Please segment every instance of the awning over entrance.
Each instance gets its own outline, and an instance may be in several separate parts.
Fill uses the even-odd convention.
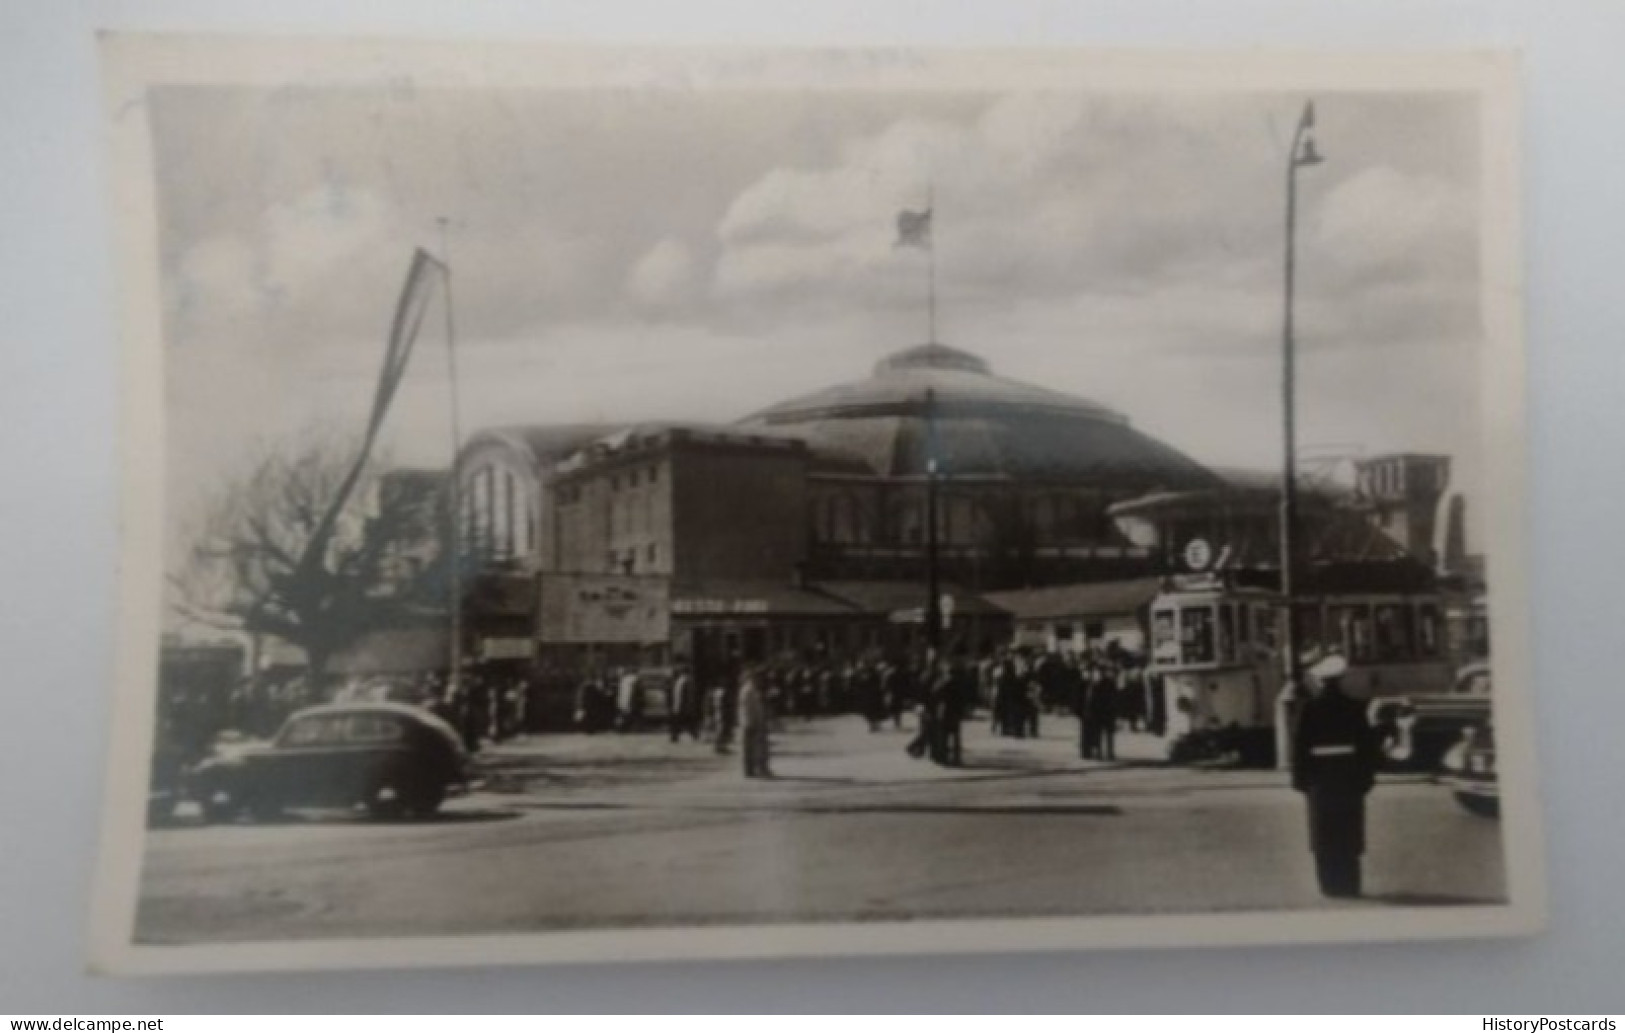
[[[845,581],[820,583],[819,590],[867,615],[889,618],[897,614],[910,614],[925,607],[925,585],[915,581]],[[941,594],[951,601],[948,607],[954,616],[1003,616],[1003,611],[991,605],[982,597],[953,585],[941,586]]]
[[[1004,592],[989,593],[987,601],[1020,620],[1083,618],[1133,614],[1149,604],[1161,588],[1161,579],[1153,577],[1117,581],[1071,584]]]
[[[861,616],[858,608],[815,587],[804,588],[777,582],[749,581],[706,581],[677,586],[672,589],[671,612],[674,618],[768,617],[833,618]]]

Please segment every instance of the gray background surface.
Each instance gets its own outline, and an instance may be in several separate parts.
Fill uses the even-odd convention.
[[[1625,1009],[1618,966],[1625,953],[1621,784],[1625,699],[1617,689],[1625,503],[1624,308],[1617,300],[1625,222],[1625,133],[1620,132],[1625,6],[1614,0],[1180,0],[913,2],[898,0],[639,0],[447,0],[337,0],[7,3],[0,10],[0,440],[8,490],[0,514],[0,633],[5,681],[0,704],[0,1013],[263,1011],[843,1010],[1342,1011],[1572,1012]],[[98,29],[540,37],[639,42],[973,45],[1520,46],[1527,54],[1526,251],[1540,756],[1552,895],[1550,931],[1538,939],[1509,942],[801,962],[110,980],[83,975],[84,931],[100,801],[115,562],[116,335],[94,36]]]

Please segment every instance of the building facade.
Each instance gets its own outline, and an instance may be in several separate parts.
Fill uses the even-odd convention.
[[[1278,565],[1279,490],[1274,477],[1212,470],[1136,430],[1122,416],[1092,402],[998,376],[976,355],[931,343],[880,360],[869,377],[788,400],[729,424],[570,425],[498,428],[475,434],[457,459],[465,658],[556,673],[688,661],[705,670],[783,658],[834,664],[864,656],[915,652],[926,642],[927,492],[935,478],[939,582],[948,648],[979,654],[1012,641],[1053,649],[1144,645],[1145,606],[1163,576],[1191,569],[1192,542],[1203,544],[1202,565],[1268,572]],[[1433,540],[1435,510],[1449,478],[1447,458],[1408,454],[1362,461],[1353,488],[1308,482],[1301,501],[1308,562],[1379,564],[1411,560]]]

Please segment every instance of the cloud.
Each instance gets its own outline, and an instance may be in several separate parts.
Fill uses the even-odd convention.
[[[691,302],[697,281],[696,261],[690,249],[684,242],[668,237],[652,247],[633,266],[628,278],[627,290],[634,303],[643,309],[656,312]]]
[[[1470,197],[1459,187],[1434,176],[1405,174],[1385,165],[1362,170],[1337,185],[1322,201],[1315,220],[1314,242],[1326,258],[1352,279],[1379,280],[1411,279],[1420,275],[1429,279],[1460,280],[1476,277],[1475,239],[1476,219]]]
[[[954,121],[908,118],[846,143],[822,165],[772,168],[737,196],[715,230],[720,245],[712,304],[736,315],[760,311],[762,320],[822,317],[857,306],[884,315],[921,307],[922,256],[891,247],[894,214],[935,192],[938,294],[951,329],[954,311],[1078,304],[1147,344],[1216,357],[1268,351],[1280,311],[1284,146],[1269,117],[1291,118],[1254,98],[1160,100],[1140,97],[1016,94],[991,100],[976,117]],[[1342,156],[1300,178],[1300,296],[1306,348],[1392,346],[1476,333],[1476,229],[1474,184],[1458,169],[1423,171],[1402,167],[1415,160],[1406,109],[1383,105],[1378,120],[1355,101],[1331,101],[1324,121]],[[1439,114],[1423,105],[1411,120],[1431,126]],[[1107,329],[1097,322],[1080,322],[1074,332],[1087,335]],[[1340,115],[1349,135],[1335,136]]]
[[[468,423],[583,418],[726,418],[830,383],[859,377],[882,355],[923,338],[927,253],[894,247],[896,212],[934,202],[939,328],[943,340],[985,355],[1000,372],[1097,399],[1201,458],[1237,463],[1272,449],[1280,340],[1284,146],[1302,99],[1273,96],[881,93],[419,94],[407,99],[320,89],[270,97],[212,90],[168,93],[158,109],[169,339],[192,359],[170,364],[173,434],[217,449],[320,412],[360,419],[411,248],[437,244],[435,216],[449,214]],[[1300,178],[1298,324],[1308,423],[1326,416],[1325,435],[1353,436],[1381,378],[1407,368],[1404,397],[1453,388],[1452,369],[1477,341],[1476,170],[1472,106],[1454,100],[1399,94],[1318,97],[1323,164]],[[426,349],[415,362],[399,416],[425,450],[445,439],[443,363]],[[1443,403],[1394,414],[1382,439],[1426,449],[1445,436]],[[187,444],[171,475],[204,478],[228,463]],[[723,405],[714,369],[735,371]],[[441,346],[436,312],[421,346]],[[1212,427],[1214,398],[1236,413]]]
[[[400,218],[380,197],[368,191],[329,184],[266,207],[253,232],[206,238],[184,251],[170,280],[170,310],[179,324],[173,328],[172,338],[201,338],[215,345],[259,346],[266,342],[259,332],[291,319],[299,323],[323,322],[330,332],[343,330],[331,320],[350,306],[379,254],[408,254],[396,242]],[[295,334],[282,335],[282,346],[310,345]]]

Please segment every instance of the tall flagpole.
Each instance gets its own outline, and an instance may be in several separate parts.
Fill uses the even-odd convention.
[[[937,344],[936,321],[935,259],[934,230],[934,184],[929,184],[926,209],[927,219],[927,227],[926,248],[928,256],[928,344]]]
[[[461,689],[463,638],[461,568],[462,515],[460,481],[461,420],[456,353],[456,330],[452,286],[451,259],[449,248],[448,218],[441,216],[438,220],[445,293],[445,321],[451,440],[453,453],[450,468],[449,493],[449,588],[450,632],[448,696],[455,699]]]
[[[926,642],[934,660],[940,658],[941,648],[942,617],[939,560],[939,468],[937,422],[937,404],[934,390],[928,388],[926,394],[926,537],[927,597],[924,613],[926,628]]]

